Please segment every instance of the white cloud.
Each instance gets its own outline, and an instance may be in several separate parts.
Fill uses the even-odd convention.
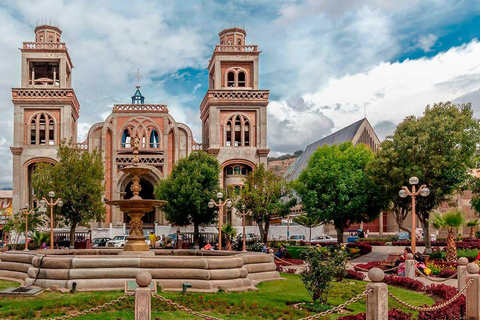
[[[439,37],[433,34],[428,34],[427,36],[423,35],[419,37],[417,47],[421,49],[425,52],[431,52],[433,47],[434,47]]]
[[[454,48],[428,59],[424,58],[393,63],[382,62],[367,72],[331,79],[325,87],[319,89],[316,93],[303,95],[306,102],[315,105],[314,109],[320,110],[320,106],[337,106],[337,108],[325,108],[321,109],[326,116],[335,119],[335,128],[339,129],[363,117],[363,106],[368,103],[367,116],[373,124],[383,121],[401,122],[405,116],[412,114],[419,115],[423,113],[426,105],[438,102],[450,101],[480,88],[480,65],[477,60],[480,55],[480,43],[476,39],[469,44]]]

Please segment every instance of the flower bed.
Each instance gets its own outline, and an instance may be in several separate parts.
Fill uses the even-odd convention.
[[[300,265],[304,264],[304,261],[301,259],[294,259],[284,258],[281,260],[275,259],[275,261],[274,261],[277,266],[285,266],[296,265]]]
[[[463,319],[465,315],[466,303],[465,297],[462,295],[454,302],[447,307],[441,308],[443,309],[427,312],[419,312],[418,317],[419,320],[458,320]],[[458,292],[456,288],[442,284],[432,285],[426,288],[426,292],[440,297],[444,300],[448,300],[454,296]],[[435,305],[442,303],[441,301]]]
[[[344,277],[348,279],[359,280],[361,281],[365,279],[366,276],[361,272],[359,272],[349,269],[347,269],[347,275]]]
[[[418,280],[411,279],[407,277],[399,276],[397,276],[385,275],[384,282],[389,285],[393,285],[403,287],[412,290],[420,292],[422,292],[426,290],[424,283]]]

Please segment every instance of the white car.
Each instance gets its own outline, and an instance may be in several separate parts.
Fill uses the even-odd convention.
[[[123,248],[127,240],[128,235],[122,235],[118,236],[115,236],[112,240],[108,241],[106,247],[112,247],[119,248]]]
[[[317,236],[312,238],[311,243],[314,244],[329,243],[333,242],[337,242],[337,238],[333,238],[327,235],[323,236]]]

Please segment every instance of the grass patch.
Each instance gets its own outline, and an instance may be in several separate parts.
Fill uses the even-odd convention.
[[[298,275],[290,274],[281,274],[288,280],[260,283],[256,292],[207,294],[193,293],[183,296],[178,293],[160,293],[164,296],[197,311],[225,319],[244,319],[248,320],[259,319],[296,319],[314,314],[310,312],[294,309],[291,304],[302,302],[310,303],[311,299],[304,287]],[[72,313],[88,309],[99,305],[121,296],[124,292],[117,291],[113,292],[81,292],[74,294],[65,294],[46,292],[34,298],[0,298],[0,319],[21,319],[48,318]],[[328,304],[332,306],[339,305],[365,290],[366,282],[346,280],[342,283],[335,283],[329,295]],[[134,302],[133,297],[123,301],[104,312],[81,317],[77,319],[105,320],[133,319]],[[158,317],[163,320],[178,319],[199,319],[183,312],[179,312],[153,298],[152,303],[152,318]],[[403,300],[414,305],[433,304],[433,299],[420,293],[406,290],[401,288],[389,287],[390,291]],[[365,300],[361,300],[348,307],[352,314],[365,312]],[[19,285],[11,282],[0,281],[0,288],[4,288]],[[389,300],[389,307],[403,309],[395,301]],[[314,306],[315,310],[322,310],[324,306]],[[329,319],[336,319],[341,315],[332,315]]]

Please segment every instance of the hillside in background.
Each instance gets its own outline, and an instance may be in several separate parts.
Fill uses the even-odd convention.
[[[268,157],[268,163],[267,168],[271,171],[280,176],[283,176],[290,166],[303,152],[302,150],[299,150],[294,152],[294,154],[289,154],[276,157]]]

